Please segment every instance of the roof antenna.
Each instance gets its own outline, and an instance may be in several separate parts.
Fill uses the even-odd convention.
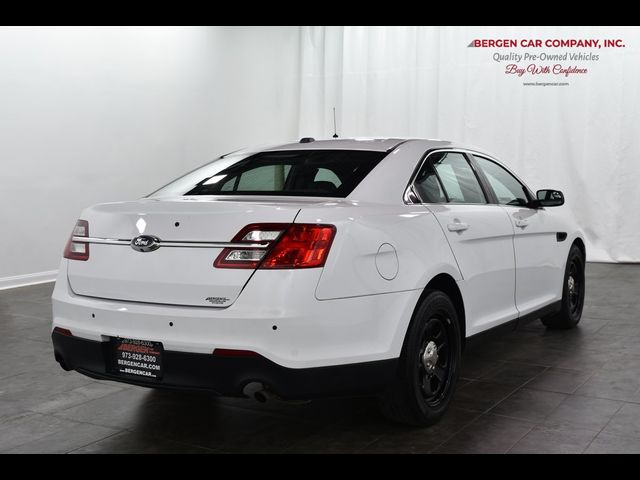
[[[337,135],[337,130],[336,113],[336,109],[337,108],[333,107],[333,111],[334,129],[334,133],[333,138],[335,139],[339,138],[338,133]]]

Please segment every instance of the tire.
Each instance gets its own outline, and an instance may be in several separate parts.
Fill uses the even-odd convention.
[[[576,327],[580,322],[584,305],[585,289],[585,259],[581,250],[574,244],[570,250],[564,275],[563,286],[562,305],[559,313],[548,316],[541,319],[542,323],[549,329],[571,329]]]
[[[437,422],[445,413],[453,396],[458,377],[461,351],[461,340],[458,316],[455,307],[447,295],[439,291],[427,291],[415,313],[407,333],[399,363],[398,378],[381,399],[382,412],[389,418],[395,421],[414,426],[428,426]]]

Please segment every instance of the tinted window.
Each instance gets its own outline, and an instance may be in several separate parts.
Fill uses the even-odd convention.
[[[500,205],[524,206],[529,203],[528,194],[525,187],[510,173],[505,169],[496,163],[482,157],[474,156],[479,166],[485,175],[497,198]]]
[[[237,181],[237,190],[246,191],[267,191],[282,190],[291,168],[290,165],[268,165],[246,171],[241,175],[223,182],[221,185],[221,191],[232,191],[236,188],[235,184]]]
[[[432,164],[430,162],[426,162],[416,178],[414,186],[418,195],[423,202],[428,203],[446,203],[447,199]]]
[[[186,195],[284,195],[346,197],[387,154],[382,152],[354,151],[290,151],[288,152],[265,152],[243,159],[210,177],[203,178],[195,187],[184,194]]]
[[[319,182],[323,181],[332,183],[335,188],[339,187],[342,183],[333,171],[324,168],[320,168],[317,173],[315,177],[314,182]]]
[[[456,203],[485,204],[486,200],[479,182],[473,170],[464,155],[460,153],[450,152],[442,152],[430,156],[429,159],[437,176],[440,181],[449,202]]]

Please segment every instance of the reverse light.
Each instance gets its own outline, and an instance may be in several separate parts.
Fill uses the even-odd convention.
[[[230,242],[237,244],[247,244],[247,248],[243,247],[225,248],[218,257],[214,263],[214,267],[219,268],[229,268],[252,269],[257,268],[269,249],[273,244],[283,233],[290,226],[288,224],[264,223],[266,224],[250,224],[243,228]],[[255,247],[255,245],[260,245],[260,247]]]
[[[246,248],[239,247],[225,248],[218,257],[213,265],[217,268],[276,269],[315,268],[324,266],[336,231],[335,225],[297,224],[253,224],[245,227],[233,238],[232,243],[247,244]]]
[[[276,240],[282,233],[282,230],[253,230],[244,235],[241,241],[251,241],[255,242],[272,241]]]
[[[64,252],[64,258],[72,260],[83,261],[87,261],[89,258],[89,244],[78,240],[78,238],[89,237],[89,225],[87,221],[83,220],[78,220],[66,245]]]

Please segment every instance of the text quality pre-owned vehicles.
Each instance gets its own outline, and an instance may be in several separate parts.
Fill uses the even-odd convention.
[[[580,321],[584,297],[585,246],[579,230],[563,208],[564,196],[557,190],[541,190],[534,196],[525,184],[494,158],[479,151],[443,141],[393,139],[310,141],[227,155],[183,177],[140,201],[100,205],[84,210],[67,245],[53,297],[53,340],[56,358],[63,368],[93,377],[152,387],[203,389],[222,395],[307,399],[324,395],[379,394],[385,413],[408,424],[429,425],[441,417],[451,400],[466,339],[498,326],[527,318],[540,318],[550,328],[571,328]]]

